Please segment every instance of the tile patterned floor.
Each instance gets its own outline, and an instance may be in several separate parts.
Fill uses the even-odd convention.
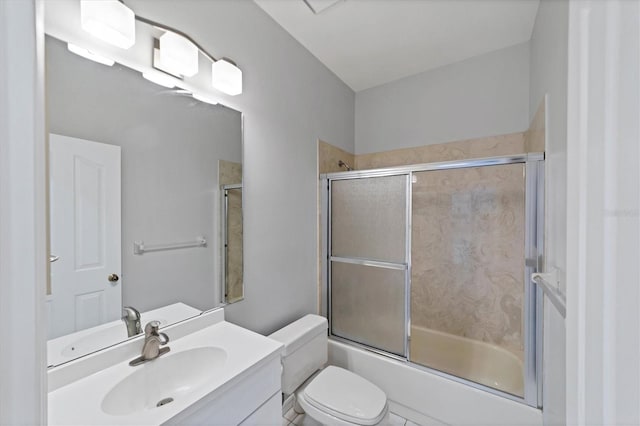
[[[304,414],[300,414],[296,413],[293,409],[290,409],[284,416],[282,420],[282,426],[322,426],[320,423],[309,417]],[[399,416],[393,413],[389,413],[389,422],[384,426],[420,426]]]

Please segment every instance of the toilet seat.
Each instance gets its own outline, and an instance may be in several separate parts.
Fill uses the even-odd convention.
[[[368,426],[379,424],[387,415],[388,407],[385,393],[369,381],[347,370],[333,366],[329,366],[323,370],[302,390],[298,394],[298,400],[303,409],[314,418],[319,415],[325,418],[315,418],[326,424],[336,424],[338,419],[345,424]]]

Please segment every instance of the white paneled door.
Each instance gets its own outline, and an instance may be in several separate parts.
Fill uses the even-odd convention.
[[[121,147],[86,140],[50,134],[50,244],[51,255],[59,258],[51,264],[51,293],[48,298],[49,338],[53,338],[119,318],[121,314]]]

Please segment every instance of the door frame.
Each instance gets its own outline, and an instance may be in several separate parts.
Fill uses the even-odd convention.
[[[0,1],[0,101],[0,324],[0,340],[3,346],[0,355],[0,424],[47,424],[46,331],[44,305],[48,275],[46,154],[44,100],[44,4],[42,0]]]

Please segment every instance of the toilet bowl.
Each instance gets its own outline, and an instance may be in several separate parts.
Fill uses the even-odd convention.
[[[308,416],[325,425],[354,426],[372,426],[388,423],[388,407],[386,394],[379,388],[359,375],[339,367],[331,366],[323,368],[327,361],[327,319],[316,315],[308,315],[268,336],[284,344],[282,355],[282,390],[286,397],[294,393],[297,407],[301,408]]]

